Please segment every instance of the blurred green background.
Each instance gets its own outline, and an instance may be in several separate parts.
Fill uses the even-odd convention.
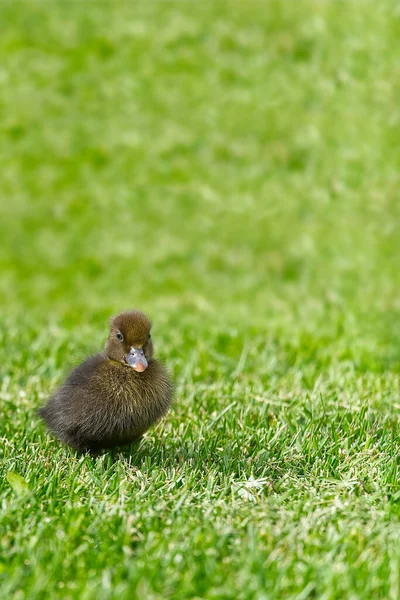
[[[398,469],[400,225],[400,3],[393,1],[149,1],[2,1],[0,7],[0,339],[2,476],[0,583],[4,597],[17,598],[204,598],[391,598],[398,599]],[[178,392],[172,414],[130,455],[78,458],[47,435],[34,413],[72,365],[105,343],[109,317],[122,309],[138,307],[151,315],[156,351],[172,371]]]
[[[11,3],[1,2],[1,141],[1,299],[5,316],[29,312],[30,318],[48,318],[76,323],[115,312],[119,307],[142,306],[156,317],[204,322],[275,328],[280,321],[295,328],[322,324],[337,312],[363,330],[374,318],[398,312],[399,126],[399,17],[396,3],[312,2],[171,2]]]

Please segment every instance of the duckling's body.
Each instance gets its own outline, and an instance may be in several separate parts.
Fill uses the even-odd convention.
[[[138,332],[137,322],[148,318],[137,311],[131,311],[113,318],[109,339],[104,352],[88,358],[72,371],[62,386],[50,399],[47,405],[39,410],[40,414],[57,437],[74,448],[82,450],[94,450],[130,443],[139,437],[168,411],[172,398],[172,385],[167,372],[163,366],[152,357],[153,348],[150,336],[150,323],[147,319],[148,326]]]

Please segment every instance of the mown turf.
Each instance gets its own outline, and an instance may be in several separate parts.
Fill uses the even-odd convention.
[[[398,2],[251,1],[13,2],[2,0],[0,7],[0,297],[1,446],[0,585],[2,599],[236,599],[398,599],[400,595],[399,379],[400,137],[400,12]],[[176,402],[169,416],[146,435],[140,445],[95,457],[77,455],[48,435],[35,412],[74,364],[105,343],[109,316],[127,307],[140,307],[152,316],[156,351],[169,367],[176,383]]]

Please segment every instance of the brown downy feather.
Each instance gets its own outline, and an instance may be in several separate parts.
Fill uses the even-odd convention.
[[[153,424],[166,414],[172,401],[172,385],[168,374],[163,365],[153,358],[153,347],[150,335],[150,323],[146,316],[138,311],[130,311],[117,316],[111,322],[110,333],[104,352],[88,358],[70,373],[63,385],[56,392],[39,412],[52,432],[62,441],[78,450],[96,450],[130,443],[138,438]],[[142,351],[148,365],[143,372],[136,372],[126,361],[126,356],[132,346]],[[117,333],[123,340],[116,339]]]

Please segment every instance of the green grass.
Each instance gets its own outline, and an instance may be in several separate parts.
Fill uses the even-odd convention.
[[[396,599],[400,597],[400,492],[399,477],[400,341],[400,145],[400,11],[398,2],[252,1],[155,1],[27,2],[2,0],[0,7],[0,404],[0,592],[4,599],[154,600],[173,599],[291,600]],[[34,413],[74,364],[105,343],[109,316],[132,306],[151,315],[156,351],[170,369],[177,386],[175,405],[166,419],[147,433],[140,445],[95,457],[78,455],[53,439]]]

